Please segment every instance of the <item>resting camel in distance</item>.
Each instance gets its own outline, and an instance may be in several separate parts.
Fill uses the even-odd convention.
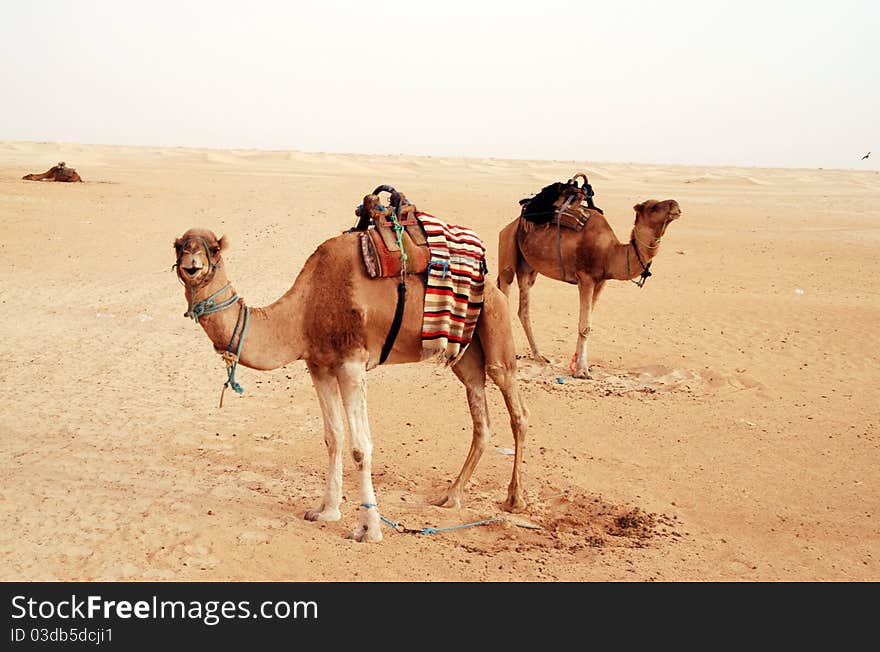
[[[342,453],[346,420],[351,434],[352,454],[360,479],[360,518],[351,538],[375,543],[383,539],[371,475],[372,442],[366,402],[366,372],[378,366],[381,350],[395,314],[398,279],[370,279],[360,258],[358,233],[346,233],[323,242],[307,260],[292,286],[284,295],[266,308],[251,308],[248,332],[238,361],[244,366],[258,370],[272,370],[297,360],[305,360],[322,410],[329,465],[326,489],[320,506],[305,513],[306,521],[339,521],[342,496]],[[529,413],[521,401],[516,380],[516,360],[506,297],[490,283],[485,284],[484,303],[471,344],[451,369],[466,388],[467,401],[473,422],[473,438],[461,472],[437,505],[460,508],[462,492],[490,440],[489,417],[485,393],[486,372],[503,393],[515,442],[513,473],[504,507],[509,511],[522,511],[526,505],[519,475]],[[229,283],[222,255],[228,248],[228,240],[205,229],[191,229],[175,241],[177,275],[184,285],[189,309],[206,300],[231,307],[199,316],[198,320],[219,354],[231,350],[246,306]],[[400,329],[386,362],[392,364],[419,362],[422,358],[422,326],[425,279],[415,275],[406,276],[407,297]],[[411,412],[415,404],[411,393],[407,389],[387,397]]]
[[[580,303],[577,346],[572,363],[573,378],[589,379],[588,354],[588,340],[592,327],[592,313],[606,280],[632,280],[638,277],[647,278],[650,262],[658,253],[660,242],[670,222],[680,217],[681,211],[677,201],[669,199],[664,201],[648,200],[634,206],[636,217],[629,241],[621,244],[600,210],[589,210],[589,218],[581,231],[558,227],[555,223],[544,225],[523,224],[525,218],[519,217],[502,229],[499,235],[499,270],[497,285],[507,296],[515,277],[519,288],[519,302],[518,315],[527,337],[533,358],[539,361],[550,362],[539,351],[530,323],[530,291],[539,274],[578,286]]]
[[[46,172],[38,174],[28,174],[22,177],[23,180],[42,181],[69,182],[82,182],[82,179],[75,169],[67,167],[65,162],[60,162],[51,168]]]

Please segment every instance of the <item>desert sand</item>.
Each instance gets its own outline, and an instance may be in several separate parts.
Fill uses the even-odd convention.
[[[580,161],[526,161],[0,142],[0,301],[2,305],[0,452],[0,580],[779,581],[880,581],[880,356],[877,345],[880,304],[876,265],[880,236],[880,174],[874,171],[687,167]],[[487,244],[490,275],[494,282],[498,231],[518,213],[518,199],[582,170],[588,174],[612,227],[625,240],[633,222],[632,205],[649,198],[679,200],[684,216],[670,227],[645,287],[609,281],[595,313],[590,350],[593,380],[566,377],[577,334],[577,288],[540,277],[533,292],[532,320],[548,366],[532,362],[519,321],[514,323],[521,391],[532,416],[524,467],[529,509],[517,518],[540,529],[528,529],[510,521],[430,535],[399,534],[388,528],[380,544],[358,544],[346,538],[356,521],[355,475],[346,455],[344,517],[335,523],[307,523],[301,516],[321,501],[326,465],[320,410],[303,362],[267,373],[239,368],[243,397],[228,393],[222,411],[217,406],[225,368],[204,333],[183,315],[187,303],[172,268],[172,241],[191,226],[207,227],[232,240],[226,263],[231,280],[249,305],[266,305],[284,293],[315,246],[354,224],[354,208],[377,184],[392,183],[424,211],[477,229]],[[459,511],[431,506],[464,461],[472,433],[463,388],[448,369],[425,363],[378,368],[369,374],[374,480],[382,513],[413,528],[447,526],[500,516],[513,459],[505,452],[512,444],[500,393],[489,387],[494,436]],[[22,182],[22,174],[45,169],[61,159],[78,169],[85,184]]]

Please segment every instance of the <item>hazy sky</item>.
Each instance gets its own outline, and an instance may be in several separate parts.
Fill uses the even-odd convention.
[[[0,140],[161,145],[677,163],[880,169],[880,3],[867,1],[803,2],[618,1],[464,2],[286,2],[45,0],[41,2],[1,0],[0,23]]]

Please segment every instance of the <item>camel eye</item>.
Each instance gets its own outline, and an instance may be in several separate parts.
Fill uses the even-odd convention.
[[[214,246],[210,248],[210,251],[212,255],[216,255],[218,254],[220,250],[219,246]]]

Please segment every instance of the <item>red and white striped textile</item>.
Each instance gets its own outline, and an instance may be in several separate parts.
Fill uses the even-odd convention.
[[[423,347],[423,358],[438,356],[447,364],[454,364],[464,353],[471,340],[482,308],[486,268],[485,259],[485,247],[475,232],[467,227],[449,225],[434,216],[418,212],[417,217],[421,222],[426,234],[431,257],[428,270],[422,333]]]

